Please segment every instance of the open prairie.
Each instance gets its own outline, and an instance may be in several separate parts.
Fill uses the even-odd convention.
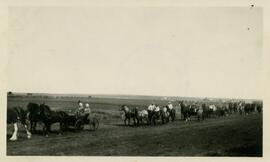
[[[162,105],[168,104],[166,100],[121,99],[103,98],[43,98],[35,97],[31,98],[18,97],[12,98],[8,97],[8,108],[15,106],[21,106],[25,108],[28,102],[42,103],[44,102],[54,110],[72,111],[76,108],[78,99],[84,102],[89,102],[93,113],[98,117],[100,124],[98,130],[94,131],[89,131],[86,125],[84,130],[78,132],[71,130],[65,132],[61,135],[58,134],[59,126],[57,123],[52,126],[53,132],[47,137],[39,133],[33,135],[31,139],[27,139],[23,129],[19,125],[19,140],[15,142],[7,141],[7,155],[38,155],[42,156],[47,155],[56,155],[75,156],[79,155],[90,156],[107,156],[111,155],[116,156],[258,156],[262,156],[262,114],[255,113],[247,115],[234,114],[226,117],[209,118],[203,121],[198,121],[194,118],[189,122],[181,121],[178,113],[176,117],[176,121],[161,125],[151,126],[145,125],[136,127],[132,126],[124,126],[119,109],[122,104],[126,104],[130,106],[137,106],[142,109],[152,102]],[[12,125],[7,125],[7,139],[11,136],[13,129]],[[38,130],[41,130],[41,125],[38,125]]]

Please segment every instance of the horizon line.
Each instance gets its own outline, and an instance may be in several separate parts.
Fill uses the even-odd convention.
[[[183,98],[193,98],[210,99],[219,99],[236,100],[259,100],[263,101],[263,99],[256,98],[252,98],[230,97],[215,97],[203,96],[205,97],[199,96],[189,96],[165,95],[159,95],[141,94],[125,94],[107,93],[108,94],[102,93],[91,93],[93,94],[87,93],[63,93],[55,92],[57,93],[43,92],[25,92],[11,91],[7,91],[7,95],[10,92],[12,92],[12,94],[29,94],[27,93],[33,94],[37,94],[46,95],[44,94],[51,95],[65,95],[90,96],[135,96],[158,97],[171,97],[178,98],[176,97]]]

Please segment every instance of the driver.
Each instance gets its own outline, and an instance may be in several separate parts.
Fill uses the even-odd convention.
[[[83,116],[84,114],[84,109],[83,104],[79,99],[78,104],[78,109],[76,111],[76,117],[79,118]]]

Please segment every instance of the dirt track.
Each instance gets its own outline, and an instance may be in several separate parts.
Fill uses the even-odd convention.
[[[114,120],[103,122],[101,121],[100,127],[97,131],[93,132],[85,130],[80,132],[75,132],[69,131],[62,135],[55,133],[51,134],[47,138],[38,134],[34,135],[29,141],[24,133],[20,133],[20,140],[16,142],[7,141],[7,155],[75,155],[104,156],[108,155],[125,156],[262,156],[262,115],[255,114],[244,116],[236,115],[213,119],[208,119],[202,122],[192,121],[188,123],[178,120],[172,123],[171,122],[165,125],[151,126],[129,127],[123,126],[121,120]],[[8,138],[11,134],[12,126],[8,125]]]

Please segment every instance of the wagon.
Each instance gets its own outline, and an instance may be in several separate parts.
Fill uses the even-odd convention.
[[[85,114],[85,115],[81,117],[77,117],[77,115],[75,114],[69,114],[67,117],[66,121],[65,119],[65,129],[67,129],[71,127],[75,128],[75,130],[79,131],[84,129],[86,125],[87,126],[88,125],[90,130],[94,131],[98,129],[99,125],[99,120],[94,116],[87,114]]]

